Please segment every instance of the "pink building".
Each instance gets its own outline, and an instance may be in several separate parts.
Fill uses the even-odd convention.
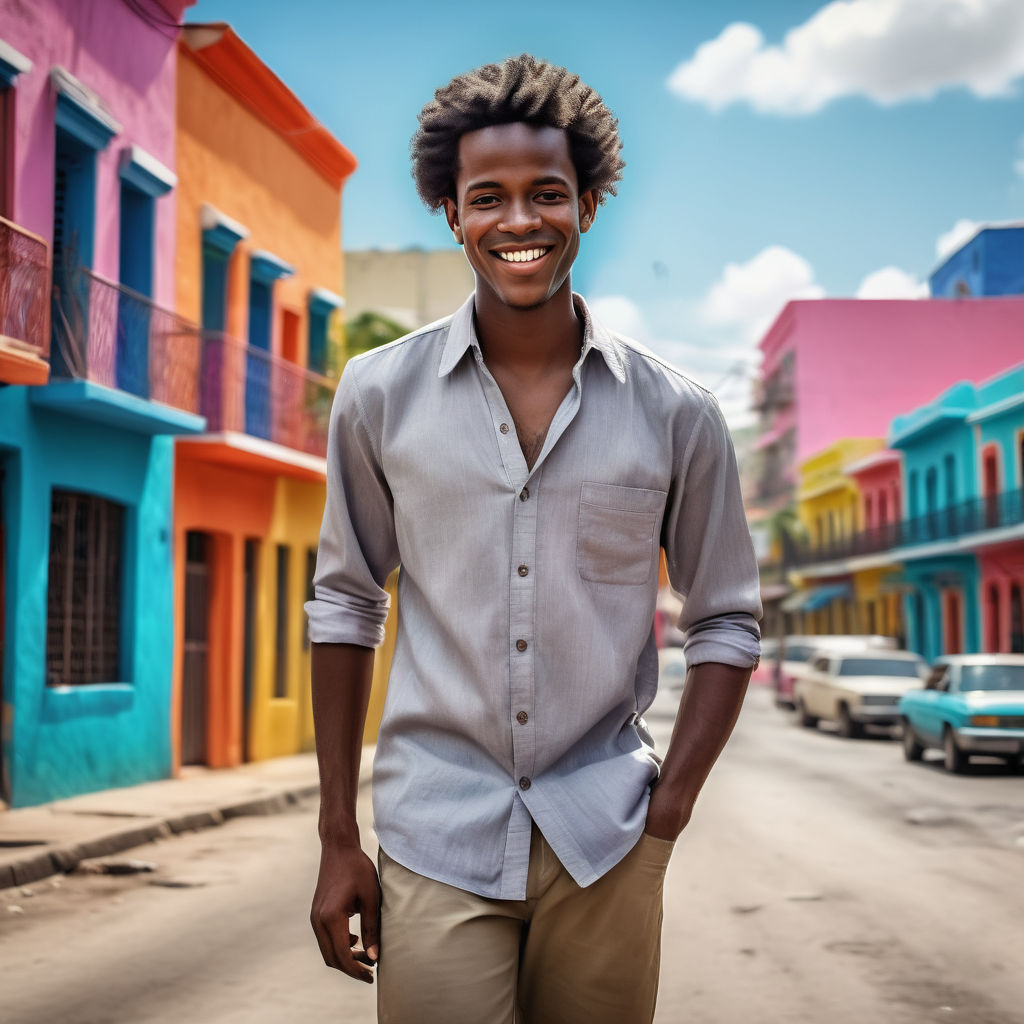
[[[894,450],[883,450],[872,454],[846,467],[845,473],[856,481],[860,497],[860,530],[879,530],[901,519],[901,454]]]
[[[1019,362],[1024,351],[1024,296],[974,299],[864,300],[851,299],[796,300],[788,303],[760,343],[763,359],[756,401],[761,414],[761,430],[756,446],[762,456],[757,485],[749,503],[765,510],[785,504],[792,498],[798,463],[845,436],[886,436],[894,416],[924,404],[957,380],[980,382]]]

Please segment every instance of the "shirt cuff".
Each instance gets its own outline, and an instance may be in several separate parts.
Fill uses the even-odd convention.
[[[306,602],[304,606],[308,619],[308,634],[311,643],[345,643],[374,648],[380,647],[385,638],[385,627],[390,601],[372,602],[344,595],[317,591],[316,599]]]
[[[757,666],[760,658],[760,632],[757,622],[753,617],[741,616],[731,616],[726,620],[707,620],[691,629],[684,644],[684,651],[687,667],[709,662],[719,663],[741,668],[753,668]]]

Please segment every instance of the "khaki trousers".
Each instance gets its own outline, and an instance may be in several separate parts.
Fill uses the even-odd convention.
[[[649,1024],[653,1018],[659,976],[663,882],[674,844],[644,834],[629,855],[588,888],[577,886],[535,826],[531,839],[526,901],[488,899],[419,875],[380,852],[380,874],[382,890],[380,961],[378,967],[378,1022],[385,1024]]]

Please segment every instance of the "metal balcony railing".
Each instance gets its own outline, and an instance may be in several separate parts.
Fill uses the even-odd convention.
[[[329,415],[337,382],[225,334],[203,331],[201,412],[207,419],[209,432],[238,431],[321,457],[326,455]]]
[[[192,413],[199,413],[200,331],[193,323],[154,304],[149,298],[87,270],[78,270],[64,280],[68,283],[55,283],[53,300],[54,344],[52,375],[85,379]]]
[[[329,414],[337,382],[222,333],[205,331],[192,322],[152,303],[147,297],[81,269],[70,276],[70,285],[54,288],[54,329],[53,376],[86,379],[206,417],[208,432],[238,431],[317,456],[326,455]]]
[[[824,543],[799,545],[795,554],[795,564],[802,566],[873,554],[897,548],[953,540],[974,534],[1024,523],[1024,490],[1019,489],[985,497],[972,499],[879,527],[862,531]]]
[[[43,360],[48,359],[50,346],[50,285],[51,277],[49,248],[45,241],[0,217],[0,336],[3,344],[31,353]]]

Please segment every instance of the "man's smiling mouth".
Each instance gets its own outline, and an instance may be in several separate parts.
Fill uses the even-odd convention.
[[[509,251],[494,251],[494,254],[506,262],[519,263],[533,262],[539,259],[548,253],[554,246],[543,246],[534,248]]]

